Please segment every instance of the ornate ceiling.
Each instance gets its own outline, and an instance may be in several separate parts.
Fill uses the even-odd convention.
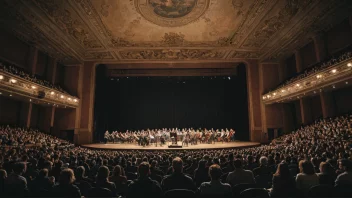
[[[351,14],[351,0],[204,0],[30,0],[2,0],[0,4],[0,23],[5,30],[9,31],[25,42],[38,46],[38,48],[68,64],[85,61],[96,61],[100,63],[139,62],[182,62],[186,61],[209,62],[236,62],[246,59],[255,59],[276,61],[292,53],[293,49],[300,47],[307,43],[317,32],[326,30]]]

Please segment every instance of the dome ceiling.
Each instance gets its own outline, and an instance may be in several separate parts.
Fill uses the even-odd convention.
[[[139,62],[183,62],[187,61],[208,62],[237,62],[246,59],[255,59],[276,61],[290,54],[292,50],[305,44],[318,32],[326,30],[336,23],[349,16],[351,9],[351,1],[345,0],[332,1],[328,0],[34,0],[30,1],[22,0],[3,0],[0,4],[0,22],[5,30],[11,32],[23,41],[36,45],[40,49],[68,64],[85,61],[96,61],[100,63]]]

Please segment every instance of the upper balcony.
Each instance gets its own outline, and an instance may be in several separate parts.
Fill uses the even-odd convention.
[[[52,84],[47,81],[38,79],[35,77],[28,74],[23,71],[12,66],[5,65],[2,63],[0,63],[0,94],[4,96],[11,97],[20,100],[31,102],[40,105],[49,106],[53,106],[57,108],[78,108],[80,100],[76,97],[69,94],[59,87]]]
[[[352,50],[348,48],[348,50],[335,58],[331,58],[330,60],[320,63],[310,68],[297,76],[290,79],[283,84],[271,91],[262,95],[262,100],[264,104],[268,104],[279,103],[287,102],[314,95],[320,92],[324,92],[328,91],[345,86],[349,86],[349,82],[352,78]]]

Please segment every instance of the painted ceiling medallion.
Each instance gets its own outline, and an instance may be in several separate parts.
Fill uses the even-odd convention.
[[[173,27],[182,26],[194,21],[204,14],[207,9],[209,5],[210,0],[134,0],[136,9],[144,18],[153,23],[160,26],[167,27]]]

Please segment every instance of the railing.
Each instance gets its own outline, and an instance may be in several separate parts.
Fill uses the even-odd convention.
[[[292,98],[297,98],[304,97],[309,92],[316,92],[317,89],[321,91],[323,87],[329,86],[333,85],[338,82],[347,80],[352,78],[352,56],[346,56],[347,58],[338,62],[327,67],[323,67],[323,69],[316,71],[300,79],[293,81],[288,84],[279,87],[274,90],[262,95],[262,99],[263,103],[268,104],[279,102],[283,102],[286,100],[292,100]]]
[[[61,105],[66,107],[77,108],[80,102],[78,98],[63,92],[61,92],[53,88],[50,88],[28,80],[20,77],[11,73],[6,72],[0,70],[0,90],[4,91],[4,92],[16,94],[22,97],[25,97],[32,101],[32,99],[40,100],[49,103],[54,105],[52,106],[57,106]]]

